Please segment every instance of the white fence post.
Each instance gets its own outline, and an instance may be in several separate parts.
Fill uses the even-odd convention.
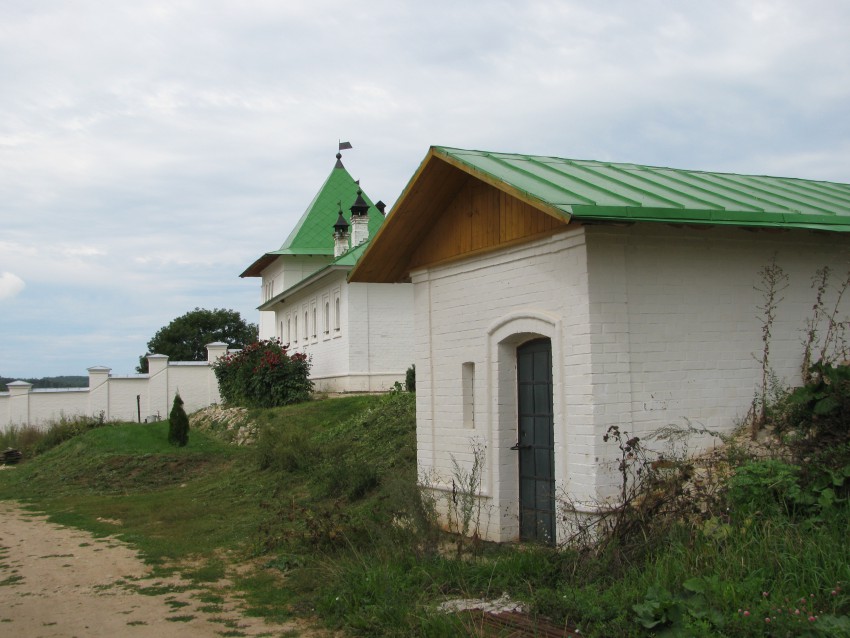
[[[29,425],[30,413],[29,396],[32,388],[32,384],[22,381],[15,381],[7,384],[9,395],[9,420],[11,425]]]
[[[109,380],[111,368],[104,366],[94,366],[87,369],[89,376],[89,407],[88,412],[90,416],[97,416],[103,413],[105,419],[110,419],[110,406]]]
[[[149,403],[148,414],[158,414],[162,419],[167,418],[171,408],[169,399],[168,366],[169,359],[168,355],[152,354],[147,356],[149,372]]]

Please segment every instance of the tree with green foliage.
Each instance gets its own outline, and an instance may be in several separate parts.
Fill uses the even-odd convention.
[[[240,351],[229,353],[212,364],[219,386],[219,392],[225,403],[236,406],[251,407],[276,407],[308,400],[314,383],[309,379],[310,363],[306,355],[299,353],[290,354],[277,337],[250,344]]]
[[[183,407],[184,403],[178,392],[175,396],[172,409],[169,416],[169,429],[168,440],[170,444],[180,447],[186,446],[188,442],[189,421],[186,413]]]
[[[14,381],[19,380],[32,384],[34,389],[65,388],[84,388],[88,386],[89,380],[87,376],[60,376],[37,378],[8,377],[0,376],[0,392],[7,391],[7,384]]]
[[[229,348],[241,348],[256,341],[258,337],[258,324],[250,324],[243,320],[239,312],[225,309],[217,309],[211,310],[197,308],[173,320],[166,326],[158,330],[147,344],[148,354],[163,354],[176,361],[205,361],[207,357],[206,345],[213,342],[222,342],[227,344]],[[140,356],[137,372],[142,373],[148,372],[147,354]]]

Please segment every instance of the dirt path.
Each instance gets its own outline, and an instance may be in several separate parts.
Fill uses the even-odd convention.
[[[203,591],[185,588],[190,583],[173,580],[151,579],[149,569],[129,547],[113,538],[96,538],[86,532],[49,523],[45,517],[26,512],[15,504],[0,501],[0,635],[23,636],[28,638],[155,637],[207,638],[217,636],[318,636],[297,624],[283,626],[266,624],[260,619],[241,616],[235,603],[200,601]],[[143,587],[161,594],[139,593]]]

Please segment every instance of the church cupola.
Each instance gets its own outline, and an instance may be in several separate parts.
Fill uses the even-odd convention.
[[[339,211],[338,218],[333,227],[334,247],[334,257],[337,258],[349,250],[349,224],[345,219],[341,207],[341,203],[339,203]]]
[[[369,206],[364,199],[362,195],[362,190],[358,187],[357,194],[354,204],[350,207],[352,224],[352,246],[357,247],[369,239],[368,214]]]

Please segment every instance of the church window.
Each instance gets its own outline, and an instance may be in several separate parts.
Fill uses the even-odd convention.
[[[324,330],[325,334],[329,334],[330,330],[330,317],[329,302],[325,300],[324,307]]]
[[[339,332],[341,328],[341,319],[340,300],[337,295],[334,300],[335,304],[334,314],[335,312],[334,321],[334,327],[335,331]]]

